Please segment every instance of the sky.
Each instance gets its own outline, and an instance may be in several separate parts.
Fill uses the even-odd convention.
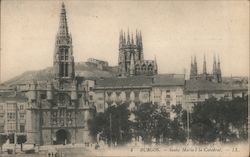
[[[143,41],[145,59],[153,59],[156,55],[159,73],[184,73],[189,74],[190,68],[191,56],[196,54],[198,62],[198,71],[201,72],[204,54],[206,56],[208,73],[212,71],[213,55],[220,56],[222,76],[248,76],[249,66],[249,1],[201,1],[197,0],[181,1],[149,1],[103,1],[88,1],[64,0],[67,13],[69,30],[72,35],[73,41],[73,51],[76,63],[85,61],[89,58],[94,58],[108,61],[110,65],[117,65],[118,59],[118,51],[119,33],[121,29],[135,33],[136,29],[141,30]],[[62,0],[58,1],[46,0],[1,0],[1,80],[5,81],[26,71],[33,70],[37,70],[52,66],[55,42],[55,38],[59,25],[59,17]]]

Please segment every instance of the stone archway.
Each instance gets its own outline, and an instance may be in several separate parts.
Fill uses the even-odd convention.
[[[71,142],[70,139],[70,134],[67,130],[63,129],[59,129],[56,133],[56,141],[55,139],[54,144],[69,144]]]

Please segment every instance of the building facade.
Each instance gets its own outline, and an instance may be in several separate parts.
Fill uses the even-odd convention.
[[[181,104],[183,100],[183,91],[185,83],[185,79],[184,75],[168,74],[160,74],[162,75],[146,76],[138,76],[122,78],[111,78],[96,80],[93,88],[93,92],[91,93],[93,100],[95,103],[97,112],[104,112],[106,108],[110,106],[117,105],[124,103],[129,104],[129,109],[135,109],[139,105],[143,103],[155,103],[166,108],[170,113],[171,105]]]
[[[88,102],[87,88],[85,88],[83,78],[79,77],[75,77],[74,66],[74,61],[72,45],[72,39],[68,29],[65,6],[62,4],[60,16],[60,24],[56,40],[53,66],[54,72],[54,79],[42,82],[32,81],[27,89],[28,90],[22,90],[26,95],[28,99],[27,117],[30,121],[27,126],[27,143],[33,143],[42,145],[47,144],[83,143],[92,141],[89,134],[88,120],[91,119],[94,111],[94,106]]]
[[[27,110],[28,106],[27,99],[24,95],[16,94],[17,93],[13,93],[11,94],[7,94],[3,96],[0,97],[0,134],[6,135],[12,138],[11,139],[9,142],[12,143],[14,142],[14,134],[16,133],[25,135],[26,131],[29,121],[27,118]]]

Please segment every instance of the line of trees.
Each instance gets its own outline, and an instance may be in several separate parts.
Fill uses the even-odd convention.
[[[110,144],[115,143],[122,145],[131,142],[133,138],[137,139],[139,136],[145,144],[157,143],[169,144],[176,143],[183,143],[187,141],[187,111],[183,109],[181,104],[172,106],[171,111],[171,119],[170,116],[170,112],[165,109],[167,108],[157,105],[159,104],[146,103],[138,105],[135,110],[131,111],[128,108],[128,104],[125,103],[120,105],[110,107],[103,113],[96,113],[95,118],[90,121],[90,131],[93,136],[98,138],[103,140]],[[229,142],[247,140],[247,134],[248,102],[247,98],[236,98],[230,101],[225,99],[217,100],[215,98],[211,98],[203,102],[194,105],[190,114],[190,137],[193,142],[198,143],[206,143],[218,141],[223,142]]]

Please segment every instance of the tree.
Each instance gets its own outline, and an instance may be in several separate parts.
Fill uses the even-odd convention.
[[[25,135],[17,135],[17,143],[20,144],[21,144],[21,151],[23,151],[23,143],[25,143],[27,139],[27,136]]]
[[[217,138],[222,142],[232,141],[236,140],[236,134],[233,130],[235,129],[240,131],[240,138],[247,139],[247,99],[243,98],[236,98],[232,100],[223,99],[219,100],[215,98],[211,98],[203,102],[193,105],[193,112],[191,115],[192,119],[191,124],[191,135],[194,141],[201,143],[214,142]],[[234,129],[231,128],[234,127]]]
[[[108,143],[118,142],[117,143],[117,144],[122,145],[127,143],[131,141],[132,136],[131,131],[131,123],[129,120],[130,113],[128,109],[128,105],[126,103],[116,106],[112,106],[107,109],[104,113],[97,113],[95,117],[90,121],[90,133],[95,137],[99,134],[101,138],[106,139]]]
[[[2,153],[2,148],[3,144],[7,141],[8,138],[7,135],[0,134],[0,142],[1,151]]]
[[[170,119],[169,113],[164,106],[161,106],[157,104],[148,103],[144,103],[144,104],[139,105],[137,110],[135,112],[136,117],[135,128],[137,135],[142,137],[144,142],[148,144],[152,144],[152,138],[156,138],[156,142],[159,143],[162,136],[163,140],[162,143],[168,143],[170,139],[175,142],[181,142],[186,140],[186,137],[185,132],[181,124],[181,120],[178,117],[173,120]],[[179,107],[175,108],[178,115],[183,111],[181,104]]]

